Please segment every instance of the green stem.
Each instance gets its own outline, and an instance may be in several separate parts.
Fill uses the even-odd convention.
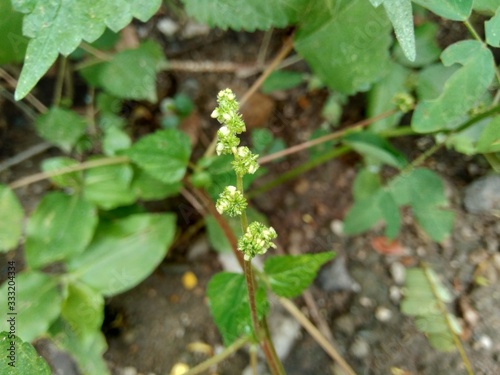
[[[66,63],[67,61],[65,57],[61,56],[59,60],[60,62],[59,68],[57,74],[56,82],[54,91],[53,102],[54,106],[59,106],[62,97],[62,93],[64,82],[66,67]]]

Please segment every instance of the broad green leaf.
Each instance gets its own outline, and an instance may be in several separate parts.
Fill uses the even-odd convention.
[[[450,77],[446,83],[443,91],[439,97],[433,100],[421,101],[416,108],[412,120],[412,127],[416,132],[427,133],[447,129],[453,129],[459,126],[467,117],[468,111],[475,105],[488,89],[494,76],[494,61],[491,51],[477,41],[467,40],[453,44],[444,51],[441,56],[444,65],[449,66],[456,63],[464,65]]]
[[[447,138],[445,143],[447,147],[452,148],[461,153],[467,155],[472,155],[478,152],[476,145],[487,126],[490,122],[490,119],[484,119],[479,121],[471,126],[459,131],[452,134]]]
[[[394,96],[399,93],[403,93],[408,91],[405,85],[405,83],[410,73],[408,69],[396,63],[391,63],[387,75],[373,86],[368,95],[368,102],[367,113],[368,117],[373,117],[393,109],[397,109],[396,105],[393,101]],[[390,116],[375,122],[369,127],[375,133],[392,128],[397,125],[403,114],[400,111]]]
[[[394,239],[399,232],[401,224],[401,218],[398,206],[390,193],[386,193],[381,195],[379,202],[379,208],[386,225],[385,228],[385,236],[390,239]]]
[[[189,15],[195,18],[200,22],[205,23],[213,27],[215,26],[224,29],[231,28],[235,30],[239,30],[254,31],[255,29],[266,30],[272,27],[277,27],[282,28],[297,21],[303,13],[307,7],[307,3],[302,0],[255,0],[251,1],[229,0],[182,0]]]
[[[441,93],[447,81],[459,68],[455,65],[446,67],[441,64],[433,64],[419,72],[417,82],[416,90],[418,99],[422,101],[436,99]]]
[[[295,36],[295,47],[298,52],[309,64],[316,75],[330,88],[348,94],[368,90],[372,84],[384,76],[388,67],[389,57],[388,49],[391,42],[390,31],[390,23],[382,9],[373,7],[368,1],[364,0],[341,1],[337,0],[319,0],[310,3],[310,10],[301,17],[301,23]]]
[[[24,211],[16,196],[11,189],[4,185],[0,185],[0,216],[4,218],[0,227],[0,252],[5,252],[16,247],[20,239],[22,231],[22,223],[24,216]]]
[[[24,341],[31,342],[36,338],[46,333],[49,327],[52,323],[59,315],[61,310],[62,298],[56,279],[45,274],[34,271],[18,273],[15,278],[16,298],[15,311],[8,310],[8,306],[6,301],[0,305],[0,311],[2,318],[0,321],[0,331],[9,331],[9,320],[12,316],[8,314],[16,312],[15,318],[16,324],[16,334]],[[6,281],[0,289],[1,296],[8,296],[8,286]]]
[[[496,116],[490,120],[484,129],[476,145],[477,151],[481,153],[500,152],[500,116]]]
[[[36,124],[36,128],[40,136],[44,138],[48,141],[62,148],[64,151],[69,152],[81,136],[85,133],[86,125],[85,120],[74,112],[69,110],[57,107],[51,107],[48,111],[37,118]]]
[[[383,190],[381,189],[365,199],[356,200],[354,204],[350,209],[344,219],[344,232],[348,235],[353,235],[361,233],[371,228],[383,218],[382,212],[380,211],[379,204],[381,197],[385,194]]]
[[[83,184],[83,171],[78,171],[55,176],[50,178],[51,182],[57,186],[63,188],[68,187],[76,190],[80,190]],[[78,161],[67,157],[54,157],[52,158],[44,159],[41,167],[44,172],[50,172],[58,170],[64,168],[79,165]]]
[[[500,46],[500,2],[498,8],[495,15],[489,20],[485,22],[485,26],[486,42],[491,46],[499,48]]]
[[[67,287],[67,296],[62,305],[61,316],[69,324],[76,335],[82,339],[87,339],[97,334],[100,330],[103,322],[104,314],[104,299],[101,294],[84,284],[76,281],[71,281]]]
[[[321,253],[292,256],[288,255],[284,256],[274,256],[266,259],[264,266],[264,271],[269,281],[271,289],[274,293],[282,297],[289,298],[293,298],[301,294],[313,281],[316,276],[319,269],[322,265],[333,258],[335,254],[330,251]]]
[[[384,0],[383,4],[388,17],[392,24],[400,46],[408,60],[415,61],[416,55],[415,39],[414,30],[412,9],[411,0]]]
[[[272,72],[269,76],[264,82],[262,86],[262,91],[265,93],[270,93],[274,91],[285,90],[290,89],[299,85],[303,82],[304,78],[302,73],[298,72],[290,71],[283,71],[281,70]]]
[[[43,375],[51,375],[52,373],[49,366],[41,356],[37,352],[33,346],[28,342],[24,342],[16,335],[3,331],[5,332],[0,332],[0,350],[2,354],[2,360],[0,363],[0,369],[4,375],[26,375],[30,374]]]
[[[71,256],[81,253],[91,240],[97,223],[97,214],[94,206],[80,196],[69,196],[60,192],[53,192],[45,195],[29,219],[27,227],[27,235],[25,247],[26,261],[31,268],[37,269],[54,262],[64,260]]]
[[[67,322],[62,318],[58,318],[50,328],[49,334],[59,348],[70,353],[76,362],[82,375],[109,375],[110,373],[103,356],[107,348],[106,340],[102,332],[98,329],[82,338],[78,328]]]
[[[444,18],[457,21],[462,21],[466,20],[469,16],[472,8],[473,0],[412,0],[416,3],[422,6],[427,8],[438,15]]]
[[[131,184],[133,176],[133,171],[130,165],[122,164],[124,165],[111,165],[93,168],[86,171],[84,181],[84,197],[89,201],[101,208],[107,210],[130,204],[135,201],[136,197],[131,188]]]
[[[102,63],[85,72],[86,78],[90,78],[90,83],[102,88],[112,95],[118,98],[141,100],[146,100],[153,102],[157,102],[156,91],[156,74],[164,60],[163,54],[159,45],[151,41],[142,43],[137,49],[124,50],[118,53],[108,62]]]
[[[162,182],[169,183],[180,181],[184,176],[191,152],[191,148],[189,138],[186,134],[174,129],[168,129],[153,133],[142,138],[126,151],[126,155],[141,168]]]
[[[68,267],[72,274],[80,280],[106,296],[116,295],[133,287],[145,279],[155,269],[165,256],[174,237],[176,227],[174,214],[136,214],[125,218],[99,224],[95,235],[91,243],[83,253],[76,256],[69,262]]]
[[[429,236],[433,240],[437,242],[441,242],[448,236],[449,236],[453,228],[454,218],[454,213],[437,207],[432,207],[421,205],[413,205],[413,212],[419,224]]]
[[[403,168],[407,163],[403,155],[395,149],[392,146],[386,139],[374,133],[367,131],[361,132],[353,132],[346,135],[342,140],[349,145],[355,150],[361,154],[366,158],[371,158],[378,162],[380,162],[399,169]]]
[[[0,40],[0,64],[18,63],[23,60],[26,49],[28,43],[28,39],[22,35],[22,15],[19,13],[14,11],[12,7],[11,2],[7,0],[0,1],[0,13],[2,16],[0,19],[0,34],[2,37]]]
[[[134,174],[134,176],[131,184],[131,188],[138,198],[146,201],[151,200],[157,200],[176,195],[180,192],[182,186],[182,182],[165,183],[153,177],[143,170],[137,169]]]
[[[253,331],[249,305],[247,288],[245,278],[242,274],[238,274],[225,272],[220,272],[213,277],[208,284],[207,289],[207,294],[210,310],[216,324],[222,336],[225,346],[229,346],[233,342],[240,337],[250,335]],[[267,303],[265,288],[259,286],[255,293],[258,317],[260,318],[266,314],[269,308]]]
[[[346,96],[336,92],[331,92],[325,102],[321,111],[322,116],[331,126],[336,127],[340,124],[341,118],[343,111],[343,107],[347,102],[347,98]]]
[[[473,6],[474,10],[479,11],[494,13],[495,13],[500,5],[498,1],[499,0],[474,0],[473,2]]]
[[[49,1],[43,0],[12,0],[13,6],[18,11],[24,13],[23,32],[25,36],[32,38],[29,43],[23,68],[15,94],[16,101],[22,99],[34,86],[50,67],[60,53],[66,56],[76,49],[82,40],[93,42],[103,34],[106,26],[116,33],[130,23],[134,16],[144,22],[156,12],[161,4],[161,0],[61,0]]]
[[[380,177],[378,173],[374,173],[369,170],[365,168],[360,170],[356,176],[353,186],[353,193],[355,201],[366,199],[376,193],[381,187],[381,181]]]
[[[438,31],[438,27],[435,23],[427,22],[415,27],[416,51],[416,57],[414,61],[411,61],[407,59],[403,51],[399,45],[394,49],[394,55],[397,61],[402,64],[409,67],[424,67],[436,61],[439,57],[441,53],[441,50],[438,45],[436,36]]]
[[[108,128],[105,132],[104,137],[102,142],[103,152],[105,155],[110,156],[116,155],[118,151],[126,149],[130,147],[132,142],[128,134],[119,128],[115,126]]]

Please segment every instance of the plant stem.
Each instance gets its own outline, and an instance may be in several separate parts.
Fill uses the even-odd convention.
[[[59,106],[62,96],[66,67],[66,63],[67,61],[65,57],[61,56],[59,59],[59,65],[57,73],[56,81],[53,98],[53,105],[55,106]]]
[[[222,361],[234,353],[244,345],[250,341],[250,337],[246,336],[239,339],[234,342],[220,353],[214,356],[191,369],[183,375],[194,375],[199,374],[209,369],[213,366]]]
[[[118,156],[116,157],[112,157],[89,161],[77,165],[61,168],[53,171],[47,172],[43,172],[35,174],[19,179],[8,185],[10,189],[15,189],[32,184],[33,183],[48,179],[53,177],[70,173],[89,169],[103,166],[128,163],[129,159],[124,156]]]

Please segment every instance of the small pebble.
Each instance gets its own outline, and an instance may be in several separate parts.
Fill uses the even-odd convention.
[[[500,175],[492,174],[483,177],[473,182],[465,188],[464,206],[469,213],[482,213],[491,214],[496,211],[500,210]]]
[[[474,349],[479,350],[489,350],[493,347],[493,343],[492,339],[489,336],[482,334],[475,343],[474,345]]]
[[[381,306],[377,308],[375,312],[375,316],[377,319],[378,320],[382,322],[386,322],[388,321],[392,318],[392,314],[391,310],[385,307]]]
[[[361,296],[359,300],[360,305],[364,307],[372,307],[374,305],[373,301],[369,298],[365,296]]]
[[[400,288],[396,286],[391,286],[389,289],[389,296],[392,302],[393,302],[396,304],[398,304],[400,302],[402,295]]]
[[[343,229],[344,224],[343,223],[341,220],[333,220],[330,224],[330,228],[333,233],[338,236],[342,236],[344,232]]]
[[[178,30],[179,26],[176,22],[169,18],[164,18],[160,20],[159,20],[157,24],[157,27],[160,32],[166,36],[171,36],[175,34]]]
[[[351,354],[357,358],[360,359],[366,358],[370,353],[370,351],[369,344],[363,339],[358,337],[351,346],[350,349]]]
[[[124,375],[137,375],[137,369],[133,367],[129,366],[127,367],[126,367],[121,370],[121,374]]]
[[[393,262],[390,266],[390,272],[392,277],[394,281],[397,285],[401,285],[404,283],[406,274],[406,269],[403,264],[402,264],[398,262]]]

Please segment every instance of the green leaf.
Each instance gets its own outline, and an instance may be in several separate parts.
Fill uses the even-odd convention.
[[[394,199],[390,193],[386,193],[381,195],[378,205],[386,225],[385,230],[385,236],[390,239],[394,239],[399,232],[401,223],[401,218],[398,206]]]
[[[23,342],[18,336],[4,331],[5,332],[0,332],[0,350],[3,356],[2,361],[2,374],[7,375],[26,375],[30,374],[45,375],[51,375],[51,372],[50,368],[43,358],[38,354],[33,346],[28,342]]]
[[[356,176],[353,186],[353,193],[355,201],[366,199],[375,194],[381,187],[381,180],[379,174],[371,172],[369,169],[364,168],[360,170]]]
[[[22,35],[22,15],[14,11],[10,1],[5,0],[0,2],[0,13],[2,16],[0,19],[0,34],[2,37],[0,40],[0,64],[20,63],[23,60],[26,49],[29,40]]]
[[[54,262],[64,260],[71,256],[81,253],[91,240],[97,223],[97,214],[94,206],[80,196],[68,196],[60,192],[53,192],[45,195],[29,219],[27,227],[27,235],[25,247],[26,261],[31,268],[37,269]]]
[[[144,22],[156,12],[161,4],[161,0],[136,0],[132,1],[124,0],[59,0],[47,2],[46,0],[13,0],[13,5],[16,10],[25,13],[23,27],[23,34],[31,38],[27,49],[25,61],[19,80],[15,95],[16,100],[23,99],[50,67],[60,53],[66,56],[76,49],[82,40],[93,42],[103,34],[106,26],[116,33],[130,23],[134,16]]]
[[[342,140],[365,157],[369,157],[377,161],[399,169],[403,168],[407,163],[407,162],[403,155],[395,149],[392,146],[386,139],[374,133],[367,131],[360,132],[356,132],[348,133]]]
[[[302,0],[257,0],[241,2],[240,0],[182,0],[189,15],[195,18],[200,22],[205,23],[213,27],[218,27],[224,29],[231,28],[237,30],[255,31],[255,29],[266,30],[272,27],[282,28],[297,21],[307,7],[307,3]]]
[[[136,199],[135,195],[130,186],[133,176],[133,171],[130,165],[122,164],[124,165],[110,165],[98,167],[90,169],[85,172],[84,187],[84,195],[86,199],[101,208],[107,210],[132,203]]]
[[[457,63],[464,65],[449,78],[445,85],[444,90],[439,97],[434,100],[421,101],[416,108],[412,120],[412,128],[416,131],[422,133],[434,132],[445,129],[453,129],[459,126],[467,117],[467,113],[482,97],[490,85],[494,76],[494,61],[491,51],[483,46],[479,41],[467,40],[453,44],[442,53],[441,58],[445,67]]]
[[[442,92],[448,79],[459,69],[456,65],[446,67],[441,64],[433,64],[418,73],[416,92],[418,97],[422,101],[436,99]]]
[[[59,315],[61,310],[62,296],[60,292],[55,278],[35,271],[18,273],[15,280],[16,296],[16,303],[14,311],[8,310],[8,306],[6,302],[0,304],[0,310],[1,316],[6,318],[0,319],[0,331],[9,331],[9,324],[8,319],[11,317],[10,312],[16,312],[15,318],[16,324],[16,334],[24,341],[30,342],[46,333],[49,327],[52,323]],[[8,286],[5,282],[0,289],[1,296],[8,296]]]
[[[103,149],[103,153],[108,156],[112,156],[116,155],[118,151],[126,149],[130,147],[132,142],[128,134],[119,128],[115,126],[108,128],[105,132],[102,144]]]
[[[469,17],[472,8],[473,0],[412,0],[416,3],[422,6],[427,8],[438,15],[444,18],[457,21],[465,21]]]
[[[435,23],[427,22],[415,27],[416,51],[416,57],[414,61],[411,61],[407,59],[401,47],[397,46],[394,51],[394,56],[398,62],[408,67],[424,67],[436,61],[439,57],[441,50],[438,46],[436,36],[438,31],[438,27]]]
[[[500,116],[496,116],[489,121],[481,134],[476,146],[477,152],[483,153],[500,152]]]
[[[485,22],[485,26],[486,42],[491,46],[499,48],[500,46],[500,4],[498,4],[498,8],[495,15],[489,20]]]
[[[301,16],[301,23],[296,33],[295,40],[295,47],[297,51],[309,64],[316,75],[330,88],[346,94],[352,94],[358,91],[366,91],[375,82],[385,75],[388,66],[389,58],[388,48],[391,42],[390,31],[390,25],[383,10],[374,8],[365,0],[340,1],[330,0],[310,1],[310,10]]]
[[[22,231],[22,223],[24,216],[24,211],[16,196],[11,189],[4,185],[0,184],[0,215],[4,218],[0,227],[0,252],[5,252],[16,247],[21,237]]]
[[[264,82],[262,86],[262,92],[267,93],[265,94],[275,91],[285,90],[293,88],[299,85],[303,82],[304,78],[302,73],[298,72],[290,71],[283,71],[281,70],[272,72]]]
[[[148,41],[143,43],[136,49],[125,50],[118,53],[108,62],[102,63],[83,74],[88,78],[91,78],[90,83],[102,88],[112,95],[118,98],[141,100],[146,100],[153,102],[157,102],[156,89],[156,74],[164,61],[164,57],[160,47],[156,42]]]
[[[110,373],[103,356],[107,348],[106,339],[100,330],[96,330],[83,337],[77,327],[70,324],[60,317],[50,328],[49,332],[56,345],[61,349],[68,352],[72,355],[76,362],[82,375],[109,375]]]
[[[138,198],[146,201],[153,200],[160,200],[168,197],[177,195],[182,187],[182,182],[165,183],[151,176],[143,170],[137,168],[132,181],[131,188]]]
[[[348,235],[352,235],[361,233],[369,229],[379,222],[383,217],[382,213],[379,208],[379,203],[382,197],[385,193],[381,188],[379,190],[367,198],[356,200],[354,204],[350,209],[344,219],[344,232]]]
[[[57,107],[51,107],[48,111],[37,118],[36,123],[36,128],[40,136],[44,138],[48,141],[62,148],[64,151],[69,152],[81,136],[85,133],[86,123],[84,119],[72,111]]]
[[[168,129],[166,130],[158,131],[153,134],[145,136],[133,145],[130,149],[126,151],[126,155],[141,168],[147,172],[152,176],[165,183],[173,183],[181,180],[185,174],[187,165],[191,152],[191,147],[189,138],[186,134],[174,129]]]
[[[387,75],[373,86],[368,95],[367,117],[373,117],[393,109],[397,109],[396,105],[393,101],[394,96],[399,93],[403,93],[408,91],[405,86],[405,83],[409,75],[409,70],[398,64],[394,63],[390,63],[390,68]],[[390,116],[375,122],[370,127],[371,130],[376,133],[396,126],[403,115],[399,110],[398,112]]]
[[[77,336],[83,339],[86,339],[95,335],[100,331],[104,317],[104,300],[101,294],[97,292],[93,289],[86,285],[77,281],[71,281],[67,287],[68,294],[62,306],[61,315],[69,324]]]
[[[216,324],[222,336],[225,346],[228,346],[240,337],[249,335],[253,332],[246,284],[244,275],[225,272],[220,272],[213,277],[208,284],[207,289],[207,294],[210,310]],[[267,313],[268,307],[265,288],[259,286],[255,293],[258,317],[261,318]]]
[[[449,236],[453,228],[454,218],[454,214],[452,211],[448,211],[435,207],[430,207],[422,205],[414,205],[413,208],[414,214],[419,224],[429,236],[433,240],[437,242],[441,242],[448,236]]]
[[[399,43],[407,59],[411,61],[415,61],[416,55],[415,39],[414,30],[412,9],[411,0],[384,0],[383,4],[388,17],[392,24]]]
[[[473,7],[475,11],[489,12],[493,14],[497,10],[500,5],[497,0],[474,0],[473,3]]]
[[[174,237],[176,227],[174,214],[137,214],[109,222],[103,222],[99,224],[95,235],[91,243],[85,251],[72,259],[68,265],[69,270],[80,280],[106,296],[114,295],[130,289],[145,279],[164,258]]]
[[[264,271],[268,278],[271,289],[274,293],[282,297],[289,298],[293,298],[301,294],[313,281],[316,276],[319,269],[325,263],[333,258],[335,254],[330,251],[321,253],[292,256],[288,255],[284,256],[275,256],[267,258],[264,265]]]
[[[447,147],[452,148],[461,153],[467,155],[472,155],[478,153],[476,145],[487,126],[490,122],[489,119],[484,119],[479,121],[471,126],[459,131],[452,134],[447,138],[445,143]]]
[[[50,179],[52,183],[59,187],[66,188],[66,187],[71,188],[76,190],[80,190],[83,184],[83,171],[78,171],[52,177]],[[58,170],[67,167],[75,166],[79,164],[76,160],[66,157],[54,157],[52,158],[44,159],[41,167],[44,172],[50,172]]]

